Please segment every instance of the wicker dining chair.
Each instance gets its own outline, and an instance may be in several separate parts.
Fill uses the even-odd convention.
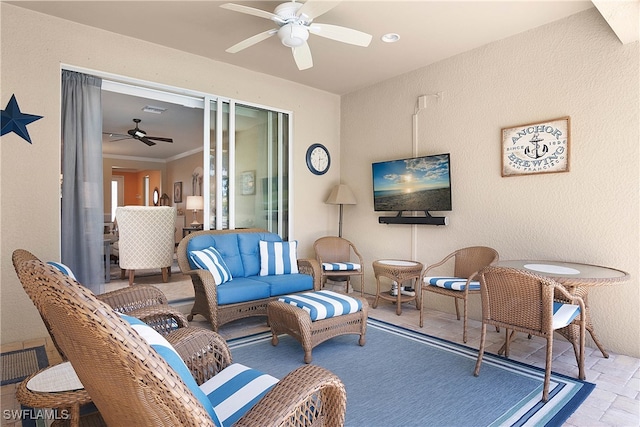
[[[42,310],[58,343],[68,358],[107,425],[166,426],[213,426],[214,422],[201,402],[167,361],[129,324],[104,303],[98,300],[90,291],[52,267],[36,260],[24,262],[24,279],[32,282],[41,291]],[[325,369],[315,365],[304,365],[283,378],[234,424],[240,426],[276,425],[283,426],[306,426],[313,425],[338,426],[343,425],[346,406],[346,391],[340,379]]]
[[[468,296],[479,293],[479,284],[477,274],[482,268],[498,261],[499,257],[498,252],[493,248],[482,246],[474,246],[456,250],[437,263],[428,266],[423,272],[420,281],[421,285],[420,300],[420,315],[419,326],[423,328],[423,317],[424,313],[423,300],[425,291],[447,296],[454,297],[455,308],[457,319],[460,320],[460,313],[458,303],[459,299],[463,300],[463,342],[467,343],[467,323],[468,313],[467,304]],[[433,276],[432,270],[445,264],[452,259],[454,263],[452,276]]]
[[[350,278],[355,277],[360,277],[360,290],[361,296],[364,296],[364,263],[362,257],[354,244],[348,240],[341,237],[328,236],[317,239],[314,243],[314,249],[317,260],[321,267],[321,287],[325,286],[327,279],[346,282],[346,288],[345,293],[349,292]]]
[[[572,295],[560,284],[549,278],[521,270],[506,267],[488,266],[480,272],[480,289],[482,305],[482,325],[480,346],[474,375],[478,377],[485,348],[487,324],[500,328],[505,328],[505,342],[499,353],[509,357],[509,346],[517,331],[546,338],[546,351],[545,374],[542,398],[543,403],[548,400],[551,368],[552,363],[553,331],[573,324],[579,325],[580,333],[579,358],[578,365],[580,379],[584,379],[585,315],[585,306],[581,297]]]

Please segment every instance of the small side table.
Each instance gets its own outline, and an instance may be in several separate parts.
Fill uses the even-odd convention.
[[[203,230],[203,225],[198,225],[200,226],[190,226],[182,228],[183,238],[187,236],[185,235],[192,233],[192,232],[201,231]]]
[[[401,303],[414,301],[416,305],[416,309],[420,309],[418,302],[417,294],[419,286],[418,282],[424,267],[422,263],[415,261],[383,259],[385,260],[378,260],[373,262],[373,268],[377,286],[376,297],[373,303],[372,307],[376,309],[379,299],[390,301],[396,303],[396,314],[401,315],[402,310]],[[388,293],[382,293],[380,289],[380,277],[386,277],[394,281],[398,284],[397,296],[393,296]],[[415,294],[412,296],[402,295],[400,290],[402,283],[408,281],[412,281]]]
[[[59,364],[47,367],[30,376],[21,382],[16,391],[16,398],[21,404],[35,408],[67,409],[69,413],[64,415],[69,418],[71,427],[79,427],[80,406],[91,402],[91,398],[79,380],[70,362],[64,362]]]

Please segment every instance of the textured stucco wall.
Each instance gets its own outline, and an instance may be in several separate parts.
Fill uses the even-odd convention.
[[[607,349],[638,357],[640,353],[638,272],[639,258],[639,43],[622,45],[595,9],[591,10],[457,56],[342,97],[341,134],[342,179],[358,196],[358,205],[345,207],[344,235],[358,246],[368,264],[378,258],[415,258],[429,266],[457,248],[476,244],[496,247],[502,259],[538,259],[565,260],[615,267],[631,273],[630,282],[591,290],[590,303],[597,334]],[[371,162],[414,156],[412,117],[418,96],[443,92],[441,101],[428,96],[427,107],[417,114],[417,154],[452,153],[453,211],[449,213],[450,225],[445,227],[377,224],[380,214],[373,211],[371,183]],[[571,116],[571,171],[566,173],[501,178],[501,128],[566,116]],[[429,295],[426,308],[453,312],[453,299]],[[479,295],[470,302],[470,318],[480,319]],[[374,292],[375,282],[369,269],[367,291]]]
[[[29,249],[44,260],[60,259],[59,203],[60,145],[60,87],[61,63],[84,68],[273,107],[293,112],[293,171],[295,181],[291,189],[295,202],[292,208],[293,238],[299,239],[301,256],[312,256],[312,244],[316,238],[333,230],[337,221],[337,211],[323,202],[332,186],[339,181],[340,159],[335,155],[332,169],[323,177],[314,176],[306,170],[305,155],[307,147],[314,142],[322,142],[334,153],[339,153],[339,96],[182,52],[30,11],[2,2],[0,6],[1,98],[4,108],[12,93],[16,95],[21,110],[25,113],[41,115],[45,117],[27,127],[33,143],[29,144],[13,133],[3,136],[0,148],[0,215],[2,233],[0,239],[1,342],[5,343],[41,337],[46,333],[37,312],[20,286],[11,263],[11,253],[17,248]]]

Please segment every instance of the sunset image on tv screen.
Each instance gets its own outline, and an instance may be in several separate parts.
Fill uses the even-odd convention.
[[[451,195],[450,162],[449,154],[442,154],[438,155],[428,156],[374,163],[372,167],[373,173],[374,207],[375,211],[446,211],[451,210]]]

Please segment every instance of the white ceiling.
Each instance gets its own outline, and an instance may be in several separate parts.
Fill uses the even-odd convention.
[[[225,49],[251,36],[275,27],[271,20],[219,8],[224,1],[18,1],[9,3],[43,13],[188,52],[341,95],[414,70],[478,47],[546,24],[593,7],[592,1],[417,1],[385,1],[345,0],[314,21],[353,28],[374,35],[370,47],[362,48],[311,35],[309,41],[314,63],[313,68],[303,71],[297,69],[290,51],[275,36],[235,54],[226,53]],[[180,135],[180,129],[198,118],[202,124],[201,110],[171,108],[168,112],[161,115],[139,112],[144,105],[161,106],[159,102],[118,96],[105,93],[103,131],[123,133],[134,127],[133,118],[143,119],[140,127],[150,135],[175,138],[174,144],[161,143],[151,148],[138,141],[128,140],[108,144],[119,144],[105,150],[115,154],[165,158],[183,151],[191,137]],[[262,1],[230,1],[272,12],[280,2]],[[400,42],[392,44],[381,42],[381,35],[391,32],[399,33]],[[124,150],[138,146],[139,151]]]

